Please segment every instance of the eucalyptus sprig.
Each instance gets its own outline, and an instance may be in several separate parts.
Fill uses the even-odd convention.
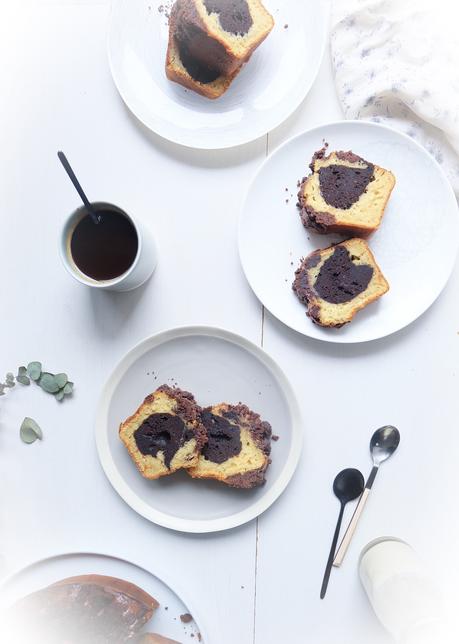
[[[5,382],[0,382],[0,396],[5,395],[7,389],[12,389],[18,383],[24,386],[29,386],[33,380],[44,392],[54,395],[57,401],[61,402],[67,396],[72,395],[73,391],[74,383],[69,380],[67,374],[63,373],[54,374],[43,371],[41,362],[34,361],[29,363],[27,367],[23,366],[19,366],[16,377],[12,372],[8,372],[5,377]]]

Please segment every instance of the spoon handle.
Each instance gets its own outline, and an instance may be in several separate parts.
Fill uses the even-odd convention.
[[[367,481],[365,488],[344,535],[333,562],[333,567],[340,567],[343,561],[357,527],[359,520],[367,501],[378,470],[378,466],[374,466]]]
[[[333,564],[333,560],[338,540],[343,516],[345,507],[345,503],[341,503],[341,507],[332,543],[326,567],[323,580],[320,594],[320,598],[324,599],[326,593]]]
[[[68,160],[66,156],[62,151],[58,151],[58,157],[69,177],[71,181],[83,202],[85,206],[93,220],[96,224],[100,223],[100,216],[96,214],[92,206],[82,188]]]
[[[353,536],[357,527],[358,522],[363,511],[371,489],[365,488],[345,533],[337,552],[333,562],[333,567],[340,567],[343,561]]]

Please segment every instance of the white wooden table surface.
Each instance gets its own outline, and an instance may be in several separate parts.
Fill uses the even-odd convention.
[[[459,482],[457,417],[459,352],[459,275],[458,270],[435,305],[417,322],[396,335],[374,343],[355,346],[324,344],[297,335],[265,313],[245,281],[237,256],[236,225],[242,198],[253,174],[268,153],[294,133],[342,117],[334,89],[328,50],[313,90],[297,113],[278,130],[246,147],[222,152],[189,151],[168,143],[142,128],[125,108],[111,80],[105,53],[106,1],[15,1],[2,0],[0,20],[0,183],[1,365],[4,372],[36,358],[52,370],[67,370],[78,387],[73,400],[60,405],[38,390],[17,389],[0,401],[0,547],[3,575],[38,558],[68,551],[106,552],[141,562],[156,572],[166,571],[200,606],[213,644],[271,644],[312,642],[316,644],[383,644],[389,641],[370,610],[356,574],[359,550],[372,538],[388,533],[408,540],[432,567],[452,603],[458,600],[459,561],[456,555],[459,526],[457,503]],[[138,340],[161,329],[196,322],[226,327],[264,346],[289,374],[305,413],[305,449],[296,476],[280,500],[258,520],[230,532],[207,536],[188,536],[159,528],[136,515],[113,491],[98,463],[93,436],[94,413],[100,389],[115,363]],[[128,294],[95,293],[73,281],[62,269],[56,247],[61,219],[77,205],[77,198],[56,159],[56,151],[64,148],[91,197],[121,204],[151,227],[160,247],[160,264],[148,286]],[[347,465],[369,471],[368,440],[373,430],[386,422],[399,426],[403,441],[397,457],[384,466],[343,569],[333,574],[328,596],[322,603],[317,596],[339,506],[330,490],[334,474]],[[18,426],[26,414],[36,418],[46,429],[46,441],[27,447],[18,438]]]

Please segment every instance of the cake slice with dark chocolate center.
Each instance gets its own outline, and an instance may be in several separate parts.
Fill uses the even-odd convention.
[[[303,224],[306,228],[311,228],[320,233],[345,233],[366,235],[376,230],[380,225],[388,200],[395,185],[395,177],[390,171],[367,161],[350,151],[346,152],[340,151],[332,152],[326,157],[326,147],[315,153],[310,166],[312,173],[303,179],[298,196],[298,204]]]
[[[315,251],[303,259],[295,274],[293,289],[300,301],[307,306],[307,315],[317,324],[328,327],[340,327],[351,321],[357,312],[389,291],[389,286],[366,242],[358,237],[327,248]]]
[[[229,74],[222,74],[214,63],[224,52],[222,45],[208,36],[192,23],[186,22],[183,18],[184,7],[186,3],[178,1],[172,9],[169,22],[169,37],[166,61],[166,74],[169,79],[210,99],[217,99],[225,93],[240,70],[239,67]],[[201,55],[205,50],[206,56]]]
[[[259,415],[252,411],[245,405],[241,404],[233,406],[226,403],[222,403],[203,410],[202,421],[207,433],[208,441],[202,450],[197,466],[186,471],[194,478],[215,479],[235,488],[252,488],[262,485],[265,481],[265,474],[270,462],[269,458],[271,447],[271,427],[269,423],[262,421]]]
[[[4,642],[23,644],[31,642],[38,644],[114,644],[123,644],[137,635],[151,618],[159,605],[157,601],[138,586],[121,579],[93,574],[64,579],[23,598],[16,602],[11,609],[5,626],[8,630],[8,639]]]
[[[186,41],[191,55],[199,64],[215,70],[223,76],[232,76],[250,57],[254,51],[269,34],[274,25],[274,20],[260,0],[176,0],[172,12],[171,30],[179,42],[179,46]]]
[[[201,421],[201,410],[191,393],[163,385],[147,398],[134,414],[121,424],[119,434],[136,466],[145,478],[156,479],[170,474],[180,469],[193,467],[197,464],[200,450],[206,441],[206,432]]]

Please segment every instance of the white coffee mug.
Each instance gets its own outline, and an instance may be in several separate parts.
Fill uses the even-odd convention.
[[[154,240],[149,231],[142,225],[131,217],[125,210],[108,202],[92,202],[92,207],[96,212],[107,210],[117,212],[126,217],[133,226],[136,232],[138,241],[138,249],[134,260],[128,270],[116,278],[105,280],[95,280],[81,271],[73,259],[71,251],[71,241],[73,233],[77,225],[88,213],[85,206],[78,208],[69,216],[64,225],[60,237],[60,255],[65,268],[76,280],[85,285],[98,289],[118,291],[129,291],[137,288],[146,282],[151,276],[157,266],[157,248]]]

